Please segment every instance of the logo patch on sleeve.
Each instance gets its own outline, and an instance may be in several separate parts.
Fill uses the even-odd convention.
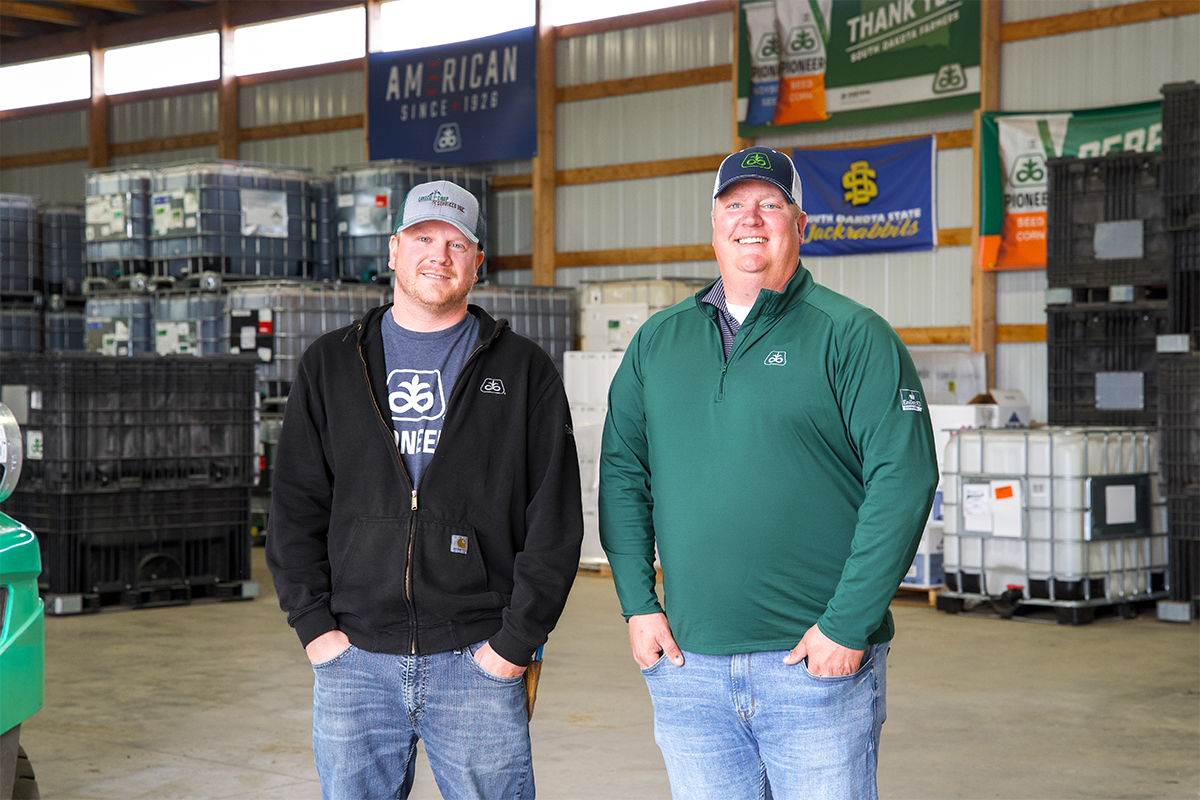
[[[921,392],[913,390],[901,389],[900,393],[901,407],[903,411],[912,411],[921,412],[923,409],[923,400]]]
[[[451,535],[450,548],[451,552],[461,554],[466,554],[468,547],[468,538],[460,535]]]

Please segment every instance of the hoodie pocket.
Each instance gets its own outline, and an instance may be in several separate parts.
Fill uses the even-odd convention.
[[[338,548],[330,547],[333,571],[331,609],[335,614],[346,613],[354,615],[375,626],[385,626],[403,623],[407,618],[405,599],[405,571],[408,522],[404,519],[363,517],[356,522],[348,539]]]
[[[505,599],[500,593],[489,591],[487,574],[477,532],[467,525],[422,519],[417,525],[414,547],[414,603],[419,620],[424,624],[441,621],[468,622],[495,614],[505,605]]]

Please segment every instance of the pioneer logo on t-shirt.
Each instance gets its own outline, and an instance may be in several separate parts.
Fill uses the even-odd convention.
[[[445,413],[445,402],[440,370],[396,370],[389,374],[388,383],[388,402],[394,422],[409,422],[441,419]]]

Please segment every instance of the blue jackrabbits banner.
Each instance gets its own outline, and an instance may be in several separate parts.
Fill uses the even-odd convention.
[[[813,150],[793,149],[792,157],[802,181],[803,207],[808,216],[801,257],[809,257],[888,252],[930,250],[936,244],[936,139],[931,136],[897,143],[868,147]]]

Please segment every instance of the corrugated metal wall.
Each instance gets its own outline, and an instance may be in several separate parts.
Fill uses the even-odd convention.
[[[685,20],[566,39],[558,42],[556,56],[557,86],[568,86],[680,71],[731,63],[733,14],[724,13]]]
[[[0,169],[0,192],[35,196],[48,203],[82,204],[85,190],[84,172],[88,166],[86,160],[39,166]]]
[[[731,136],[731,82],[722,82],[561,104],[557,107],[556,166],[561,170],[727,153]],[[556,246],[559,251],[603,250],[708,243],[711,239],[710,219],[712,174],[694,174],[559,187],[556,192]],[[733,15],[721,14],[567,39],[557,43],[557,82],[561,87],[731,64]],[[557,269],[556,283],[570,287],[584,281],[638,278],[716,276],[715,262],[690,262],[675,264],[639,264]]]
[[[364,135],[361,129],[269,139],[251,142],[243,142],[239,147],[239,156],[241,160],[309,169],[316,173],[325,173],[332,167],[361,163],[365,161]]]
[[[1068,110],[1126,104],[1160,99],[1159,88],[1164,83],[1200,78],[1200,14],[1007,43],[1003,45],[1001,56],[1001,111]],[[1004,8],[1028,6],[1041,7],[1043,3],[1006,3]]]
[[[85,148],[88,143],[87,111],[79,110],[0,122],[0,156],[7,157],[42,152]],[[0,169],[0,192],[36,196],[49,203],[82,203],[84,191],[83,171],[88,166],[86,160],[36,166]]]
[[[84,110],[50,114],[0,122],[0,156],[6,157],[25,154],[85,147],[88,143],[88,113]]]
[[[363,113],[364,109],[363,76],[361,72],[348,72],[332,75],[245,87],[239,91],[239,126],[252,127],[344,116]]]
[[[126,103],[112,103],[109,109],[110,143],[122,143],[215,131],[218,125],[218,96],[216,91]]]
[[[138,154],[129,156],[114,157],[110,159],[110,165],[115,167],[148,166],[217,159],[217,146],[208,146]]]

